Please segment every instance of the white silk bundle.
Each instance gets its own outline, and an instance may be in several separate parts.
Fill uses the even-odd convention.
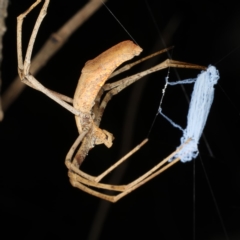
[[[180,140],[182,147],[170,161],[179,158],[183,162],[191,161],[192,159],[197,157],[199,152],[198,149],[198,143],[204,129],[209,112],[214,98],[214,86],[219,79],[219,73],[217,69],[213,66],[209,66],[206,71],[202,71],[197,77],[196,79],[189,79],[181,81],[169,83],[167,78],[166,80],[168,85],[184,84],[189,83],[195,82],[194,87],[191,98],[187,119],[187,128],[183,129],[162,113],[161,106],[159,109],[159,113],[169,121],[173,126],[178,128],[183,131],[183,135]]]

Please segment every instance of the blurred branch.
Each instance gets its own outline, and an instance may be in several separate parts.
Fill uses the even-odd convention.
[[[95,0],[91,0],[60,28],[57,32],[52,34],[39,51],[33,59],[32,62],[30,72],[31,70],[31,74],[35,75],[50,59],[64,44],[68,39],[76,30],[78,28],[89,18],[102,6],[102,3],[108,0],[101,0],[103,1]],[[6,111],[8,107],[12,104],[24,89],[26,85],[21,82],[19,77],[16,77],[12,83],[9,87],[4,93],[2,97],[2,105],[3,111]]]
[[[2,47],[3,49],[2,43],[2,39],[4,34],[6,30],[5,21],[4,21],[7,16],[7,12],[8,0],[0,0],[0,65],[1,67],[2,59]],[[2,108],[1,91],[2,80],[1,77],[1,69],[0,72],[0,121],[2,121],[4,114]]]

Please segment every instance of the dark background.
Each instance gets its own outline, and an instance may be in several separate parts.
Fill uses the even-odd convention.
[[[211,151],[206,147],[206,142],[201,139],[199,145],[200,155],[196,160],[185,164],[179,163],[115,204],[108,203],[72,187],[69,182],[64,161],[67,152],[77,136],[77,131],[74,118],[70,113],[42,94],[28,87],[8,110],[3,121],[0,125],[1,154],[0,187],[0,203],[1,233],[6,235],[1,239],[10,239],[14,236],[24,239],[100,239],[164,239],[203,240],[240,239],[240,169],[239,148],[240,120],[239,116],[240,62],[240,10],[239,5],[230,1],[220,2],[216,5],[213,1],[147,1],[108,0],[107,5],[122,24],[144,50],[142,57],[168,46],[174,45],[173,59],[207,66],[213,63],[219,70],[221,78],[215,92],[215,97],[204,132]],[[104,146],[97,146],[89,154],[83,165],[84,170],[96,175],[100,173],[146,137],[157,111],[167,70],[163,70],[143,79],[113,98],[106,109],[101,126],[114,134],[115,138],[112,149],[108,149]],[[105,50],[122,41],[130,38],[104,6],[79,29],[75,32],[65,45],[36,76],[39,81],[49,88],[69,96],[73,96],[80,72],[86,61],[93,58]],[[159,115],[149,135],[150,142],[130,159],[125,167],[114,173],[115,182],[127,183],[146,171],[172,152],[179,144],[181,132],[173,127]],[[22,1],[12,0],[8,8],[7,29],[4,39],[2,74],[4,92],[17,74],[16,35],[16,17],[30,6],[33,1],[28,0]],[[40,29],[34,49],[36,53],[50,35],[55,31],[80,8],[88,1],[50,1],[48,13]],[[186,98],[180,86],[168,87],[162,106],[165,113],[181,126],[185,127],[188,108]],[[25,49],[40,6],[24,21],[24,45]],[[159,58],[139,66],[119,78],[138,72],[166,59],[168,54],[164,54]],[[197,77],[199,70],[177,69],[180,79]],[[175,71],[171,68],[169,80],[174,81],[178,79]],[[187,97],[191,95],[192,86],[186,86]]]

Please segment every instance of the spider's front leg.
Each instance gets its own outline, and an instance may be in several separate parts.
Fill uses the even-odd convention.
[[[97,96],[98,101],[99,99],[98,107],[99,108],[95,109],[96,113],[96,123],[99,124],[101,120],[104,111],[108,103],[114,95],[118,94],[120,92],[124,89],[142,78],[147,75],[161,70],[170,67],[195,69],[204,70],[207,68],[204,66],[202,66],[194,64],[178,61],[177,61],[170,59],[166,59],[164,62],[160,63],[155,66],[151,68],[120,80],[112,83],[108,83],[104,85],[99,93],[99,96]],[[100,104],[100,99],[102,95],[105,91],[108,91],[101,103]]]

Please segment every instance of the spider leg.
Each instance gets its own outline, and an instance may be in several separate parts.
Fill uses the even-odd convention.
[[[152,73],[169,67],[182,68],[200,69],[202,70],[206,69],[206,67],[189,63],[167,59],[165,61],[151,68],[123,79],[115,82],[106,84],[102,87],[103,91],[105,91],[109,90],[110,91],[106,94],[99,107],[99,109],[96,114],[95,112],[96,123],[99,124],[101,120],[104,111],[108,103],[111,99],[113,96],[117,94],[125,88],[147,75]]]
[[[73,98],[67,96],[62,94],[49,89],[48,90],[54,95],[55,95],[60,99],[71,104],[73,103]]]
[[[106,189],[110,190],[121,191],[125,190],[125,185],[119,185],[121,186],[98,183],[100,182],[99,181],[107,175],[122,163],[126,160],[143,146],[148,140],[147,138],[143,141],[133,149],[127,154],[110,167],[100,175],[97,177],[87,174],[79,169],[79,168],[81,164],[78,163],[76,155],[79,154],[82,158],[85,154],[84,153],[84,147],[78,151],[74,158],[73,157],[74,153],[81,142],[86,135],[87,134],[80,134],[70,149],[66,157],[65,164],[69,170],[68,174],[70,179],[71,184],[75,186],[74,184],[76,181],[85,184],[95,187]]]
[[[122,163],[126,160],[136,152],[144,145],[148,142],[148,139],[144,139],[141,143],[134,148],[124,156],[114,164],[110,167],[97,177],[95,179],[96,182],[102,181],[100,180],[102,179],[112,171],[116,168]]]
[[[89,130],[82,133],[81,133],[72,146],[69,151],[66,157],[66,161],[65,162],[68,169],[75,172],[76,173],[80,176],[92,181],[95,181],[95,177],[85,173],[79,169],[81,165],[88,153],[95,145],[96,144],[100,144],[104,143],[107,147],[111,147],[112,142],[113,138],[112,134],[111,134],[104,130],[102,130],[97,127],[93,124]],[[101,131],[99,132],[109,137],[107,138],[105,143],[105,141],[101,142],[103,141],[98,142],[99,139],[104,139],[100,137],[98,140],[96,137],[96,129]],[[80,144],[81,142],[81,144],[80,148],[76,151],[76,150]]]
[[[132,68],[132,67],[149,59],[156,56],[168,51],[174,47],[170,47],[162,50],[158,51],[139,60],[129,64],[125,65],[112,73],[112,74],[109,78],[109,79]],[[98,116],[98,114],[101,98],[105,90],[102,88],[101,88],[95,100],[95,104],[93,108],[93,112],[95,116]],[[95,123],[98,127],[99,126],[101,119],[100,120],[96,119]]]
[[[181,150],[182,147],[190,141],[190,139],[183,144],[175,151],[147,172],[135,180],[126,185],[115,185],[98,183],[97,181],[99,181],[121,163],[123,158],[116,162],[117,166],[113,167],[115,164],[103,173],[93,180],[85,179],[74,172],[69,172],[70,181],[73,186],[78,188],[92,195],[102,199],[107,200],[111,202],[116,202],[123,197],[127,195],[136,189],[166,170],[170,167],[179,162],[180,158],[176,158],[171,162],[167,162],[173,157],[174,157],[177,152]],[[116,191],[120,191],[120,193],[116,195],[110,195],[99,192],[88,187],[87,186],[109,190]]]
[[[70,173],[71,172],[72,172],[90,181],[94,181],[95,179],[95,177],[85,173],[79,169],[80,166],[85,157],[85,156],[90,149],[85,149],[84,143],[86,142],[86,138],[85,138],[88,133],[88,131],[83,131],[78,137],[73,144],[70,149],[66,156],[65,160],[65,164]],[[74,154],[82,141],[84,142],[81,145],[79,150],[78,150],[76,155],[74,157]],[[72,176],[72,174],[69,174],[71,184],[73,185],[74,181],[72,180],[71,182]],[[80,163],[79,164],[78,157],[79,156],[82,158]]]
[[[140,79],[150,74],[169,67],[182,68],[195,69],[204,70],[207,68],[204,66],[202,66],[194,64],[178,61],[170,59],[166,59],[166,60],[160,63],[153,67],[146,70],[133,75],[120,80],[115,82],[106,84],[103,86],[103,90],[105,91],[110,90],[117,87],[121,85],[123,85],[121,90],[135,82]]]
[[[97,197],[114,203],[115,202],[117,201],[116,196],[106,195],[108,194],[101,193],[86,186],[80,182],[74,182],[74,184],[72,184],[71,180],[73,179],[70,179],[70,181],[72,185],[73,186],[87,193]]]
[[[132,63],[127,64],[117,70],[113,72],[109,78],[109,79],[115,76],[128,70],[129,70],[136,65],[141,63],[147,60],[163,53],[167,52],[174,47],[168,47],[170,48],[166,48],[149,55],[136,61]]]
[[[74,164],[72,162],[73,156],[76,150],[86,135],[87,133],[87,131],[83,131],[77,138],[71,147],[67,154],[65,159],[65,163],[66,167],[70,170],[78,171],[79,170],[78,168],[79,166],[75,161]]]
[[[179,159],[175,159],[175,160],[169,163],[165,166],[161,168],[157,171],[153,173],[152,172],[152,168],[151,170],[132,182],[127,185],[117,185],[103,184],[84,179],[74,173],[71,175],[69,175],[72,186],[76,187],[92,195],[102,199],[107,200],[111,202],[116,202],[123,197],[127,195],[136,189],[155,177],[179,161]],[[86,185],[93,187],[100,188],[107,190],[117,191],[121,191],[122,192],[118,194],[114,196],[115,195],[110,195],[99,192],[88,187]],[[161,164],[162,165],[170,159],[168,158],[160,162]],[[147,175],[148,177],[145,176]]]
[[[36,2],[31,5],[24,13],[20,14],[17,18],[17,49],[18,65],[18,69],[21,71],[25,70],[24,69],[23,59],[22,48],[22,28],[23,20],[28,14],[30,12],[42,1],[40,0],[36,0]],[[44,3],[48,5],[49,1],[47,3],[47,1]]]
[[[95,138],[94,140],[95,133],[94,131],[95,127],[93,124],[92,127],[89,129],[80,133],[80,134],[70,149],[67,155],[65,160],[65,164],[69,170],[88,180],[93,181],[95,181],[95,177],[88,174],[84,172],[79,169],[86,156],[87,156],[89,151],[93,148],[95,144],[102,144],[100,143],[95,143]],[[81,142],[81,146],[78,150],[77,149],[80,144]]]
[[[163,160],[157,165],[141,176],[126,186],[126,190],[116,196],[117,200],[125,196],[134,190],[143,185],[163,172],[172,166],[176,163],[179,162],[180,158],[177,158],[173,161],[167,164],[168,160],[172,157],[172,154]],[[166,164],[165,166],[162,165]]]
[[[17,18],[17,45],[18,67],[18,71],[21,81],[27,85],[43,93],[71,112],[76,115],[82,114],[70,105],[65,102],[72,102],[72,99],[64,95],[55,92],[46,88],[36,79],[31,75],[29,71],[31,64],[31,59],[33,48],[39,28],[47,12],[48,5],[50,0],[45,0],[45,1],[41,9],[33,29],[29,42],[26,53],[25,59],[23,61],[22,44],[22,26],[24,18],[42,1],[40,0],[36,0],[24,13],[20,14]]]
[[[71,184],[74,186],[75,186],[75,183],[80,182],[83,184],[93,187],[109,190],[114,191],[118,191],[122,192],[126,190],[126,185],[113,185],[101,183],[96,182],[85,178],[79,175],[72,171],[68,171],[68,175],[70,179]]]

